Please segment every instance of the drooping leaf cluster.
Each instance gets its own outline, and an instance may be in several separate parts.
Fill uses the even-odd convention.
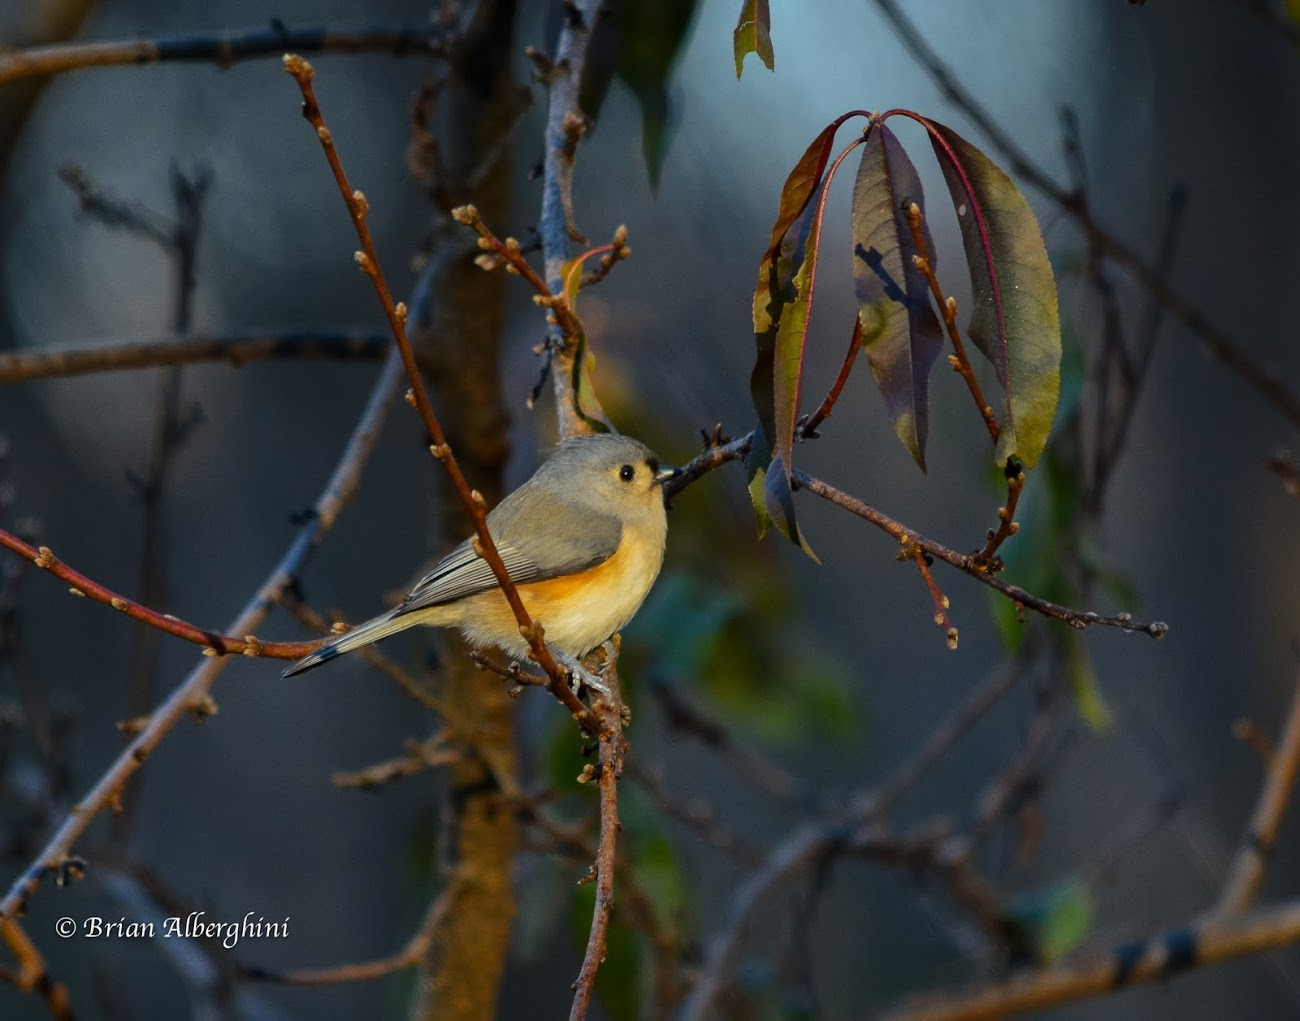
[[[750,489],[762,533],[771,524],[811,553],[795,522],[790,485],[820,241],[830,183],[843,160],[858,146],[862,151],[849,214],[853,270],[861,345],[898,437],[924,471],[929,421],[929,378],[943,346],[943,330],[933,300],[940,297],[923,269],[936,270],[937,256],[925,219],[925,198],[916,168],[886,121],[899,115],[924,127],[940,165],[960,228],[974,298],[967,333],[990,364],[1003,397],[996,415],[996,462],[1005,466],[1012,457],[1031,468],[1042,454],[1053,419],[1060,387],[1060,326],[1055,283],[1037,220],[1017,186],[985,154],[948,127],[913,112],[898,110],[876,116],[858,110],[836,119],[814,139],[789,174],[782,190],[770,242],[760,261],[752,308],[757,354],[750,387],[759,423],[749,461]],[[845,122],[858,115],[867,118],[865,130],[831,162],[835,136]]]

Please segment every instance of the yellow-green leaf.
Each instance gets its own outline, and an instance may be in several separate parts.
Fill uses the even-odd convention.
[[[968,334],[992,364],[1006,396],[999,420],[998,464],[1003,464],[1013,454],[1030,468],[1044,451],[1059,397],[1061,348],[1060,320],[1055,282],[1038,222],[1028,202],[1008,176],[982,152],[946,126],[923,118],[958,216],[974,293],[974,304]]]
[[[738,80],[742,77],[744,57],[752,52],[757,54],[769,71],[774,70],[774,54],[771,39],[769,0],[744,0],[736,28],[733,34],[733,47]]]

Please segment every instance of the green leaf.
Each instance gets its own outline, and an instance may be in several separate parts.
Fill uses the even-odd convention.
[[[772,460],[767,471],[764,489],[764,503],[768,518],[785,537],[798,546],[815,562],[821,564],[820,560],[804,538],[796,520],[792,489],[780,456]]]
[[[625,0],[612,8],[619,30],[619,54],[615,69],[616,76],[625,83],[638,102],[642,120],[642,148],[652,190],[657,190],[673,117],[673,111],[667,87],[670,72],[679,55],[695,15],[697,0]]]
[[[1113,714],[1100,687],[1083,644],[1076,635],[1072,633],[1068,654],[1068,675],[1077,710],[1081,717],[1094,732],[1104,734],[1111,730],[1113,723]]]
[[[775,447],[777,430],[775,415],[775,357],[779,324],[785,307],[793,298],[793,280],[802,263],[815,208],[812,200],[822,182],[822,176],[829,161],[835,134],[845,118],[839,118],[826,127],[811,143],[790,173],[783,187],[769,245],[761,259],[752,307],[756,347],[756,361],[751,377],[751,394],[769,451]]]
[[[957,213],[972,282],[974,306],[968,333],[980,350],[992,363],[1005,394],[997,453],[999,465],[1014,453],[1028,468],[1035,464],[1044,449],[1056,409],[1060,383],[1061,337],[1056,286],[1038,223],[1027,201],[1008,176],[979,150],[950,129],[933,121],[924,121]]]
[[[1088,935],[1094,920],[1095,906],[1091,891],[1080,879],[1070,878],[1054,886],[1015,899],[1008,906],[1007,921],[1026,937],[1038,963],[1049,964],[1059,961]]]
[[[679,56],[693,21],[699,0],[623,0],[618,4],[608,5],[592,32],[579,95],[579,106],[591,121],[597,120],[614,76],[624,83],[637,101],[642,121],[642,147],[652,190],[657,189],[675,115],[668,89],[670,73]],[[549,21],[550,35],[555,37],[564,16],[560,4],[552,4]]]
[[[742,8],[733,37],[733,47],[738,80],[742,77],[744,56],[752,52],[757,54],[769,71],[774,71],[774,54],[771,39],[769,0],[743,0]]]
[[[906,213],[907,205],[914,202],[924,211],[924,197],[919,175],[894,134],[883,124],[873,125],[863,151],[853,193],[850,219],[854,278],[864,350],[898,436],[924,472],[928,423],[928,384],[931,370],[943,346],[943,333],[931,303],[928,282],[912,261],[919,253]],[[921,232],[931,266],[936,267],[936,251],[925,219],[921,220]]]

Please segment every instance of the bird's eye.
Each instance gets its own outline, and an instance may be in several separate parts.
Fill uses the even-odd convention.
[[[635,468],[629,464],[623,464],[619,470],[619,475],[620,479],[626,482],[632,481],[635,476]]]

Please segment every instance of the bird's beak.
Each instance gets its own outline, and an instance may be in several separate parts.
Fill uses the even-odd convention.
[[[681,474],[680,468],[666,466],[660,468],[655,474],[653,478],[653,483],[657,485],[662,485]]]

